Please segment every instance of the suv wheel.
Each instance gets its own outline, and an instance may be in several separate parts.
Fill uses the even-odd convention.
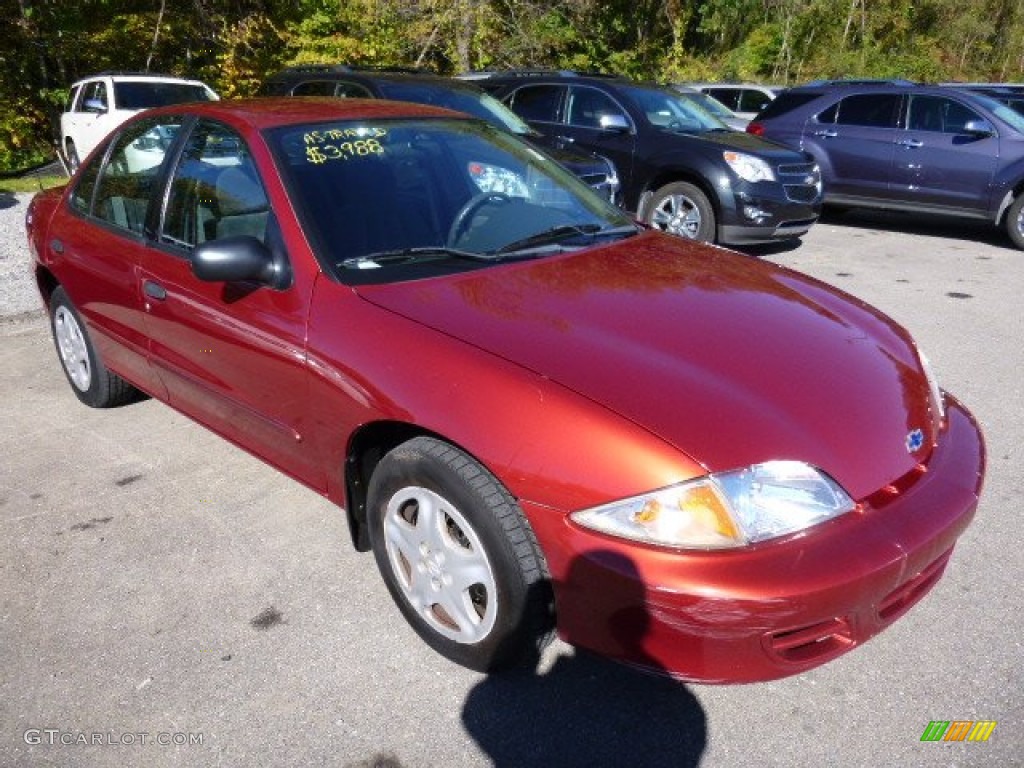
[[[674,182],[660,188],[654,193],[645,209],[644,220],[648,225],[674,235],[694,240],[709,242],[714,241],[715,229],[715,216],[714,211],[706,195],[695,185],[684,182]]]
[[[1005,223],[1008,235],[1015,246],[1020,249],[1024,249],[1024,192],[1020,192],[1008,210]]]

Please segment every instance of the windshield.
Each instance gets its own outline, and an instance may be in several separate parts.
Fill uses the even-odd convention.
[[[474,88],[440,86],[428,83],[384,82],[378,84],[383,98],[437,106],[463,112],[482,119],[495,126],[519,135],[534,133],[529,126],[510,109],[490,95]]]
[[[142,81],[114,82],[117,108],[138,110],[194,101],[213,101],[213,95],[203,85],[183,83]]]
[[[537,258],[636,233],[632,220],[558,165],[511,134],[475,120],[422,118],[414,120],[370,120],[284,127],[268,131],[268,137],[302,224],[323,266],[344,283],[390,282],[485,267],[516,258]]]
[[[672,90],[652,87],[626,87],[622,89],[652,125],[675,131],[690,133],[702,133],[712,131],[730,130],[725,124],[700,106]]]
[[[975,98],[1001,120],[1009,125],[1019,133],[1024,134],[1024,116],[1012,107],[994,98],[987,95],[976,95]]]

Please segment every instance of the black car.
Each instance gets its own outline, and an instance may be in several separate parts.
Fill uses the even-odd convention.
[[[820,214],[821,198],[819,172],[811,156],[753,136],[734,131],[703,110],[694,107],[673,89],[612,76],[596,76],[564,71],[474,72],[464,75],[508,104],[518,115],[546,134],[611,158],[618,169],[622,183],[622,205],[651,226],[692,239],[734,244],[760,242],[797,237],[807,232]]]
[[[826,204],[842,208],[868,208],[937,214],[944,216],[985,220],[1005,228],[1016,247],[1024,249],[1024,117],[1004,102],[982,92],[960,88],[902,83],[823,83],[792,88],[781,94],[748,126],[747,131],[812,153],[822,168]]]
[[[381,69],[361,68],[342,65],[309,65],[288,68],[272,76],[261,87],[259,94],[269,96],[323,96],[343,98],[376,98],[432,105],[467,113],[517,135],[544,151],[612,202],[618,202],[619,180],[615,166],[610,160],[595,153],[580,151],[533,129],[492,96],[472,84],[413,69]]]

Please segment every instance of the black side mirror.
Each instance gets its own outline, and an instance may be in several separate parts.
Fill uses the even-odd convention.
[[[276,257],[262,241],[249,235],[227,237],[203,243],[196,247],[192,255],[192,272],[201,280],[212,282],[236,282],[253,281],[276,288],[286,287],[289,278],[284,260]]]
[[[620,133],[628,132],[630,128],[629,122],[624,115],[616,113],[602,115],[599,119],[599,125],[601,129],[606,131]]]
[[[104,102],[98,99],[88,99],[84,101],[83,106],[84,111],[93,113],[102,114],[107,113],[107,108]]]

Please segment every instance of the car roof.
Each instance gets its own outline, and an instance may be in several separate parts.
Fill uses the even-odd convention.
[[[124,81],[159,81],[163,82],[196,84],[205,85],[202,81],[195,78],[185,77],[159,73],[131,72],[127,71],[103,71],[77,79],[72,85],[96,80],[109,78]]]
[[[187,113],[246,125],[258,130],[290,125],[345,120],[410,118],[424,117],[433,118],[440,117],[473,119],[461,113],[437,107],[378,99],[339,99],[332,97],[274,97],[241,99],[174,105],[147,110],[145,116]]]

